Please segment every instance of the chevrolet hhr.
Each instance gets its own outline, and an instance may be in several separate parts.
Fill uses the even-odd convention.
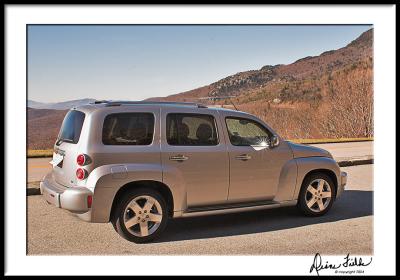
[[[296,205],[301,212],[308,216],[319,216],[328,212],[334,202],[343,192],[347,179],[347,174],[342,172],[330,153],[322,149],[285,141],[265,123],[251,114],[220,107],[213,107],[191,103],[165,102],[149,102],[97,101],[91,104],[71,109],[66,115],[54,147],[51,172],[41,180],[40,189],[45,200],[50,204],[74,213],[84,221],[99,223],[112,223],[116,231],[125,239],[138,243],[148,242],[160,236],[170,218],[189,217],[264,209]]]

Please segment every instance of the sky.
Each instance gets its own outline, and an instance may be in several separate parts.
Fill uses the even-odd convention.
[[[204,86],[230,75],[243,71],[260,69],[263,65],[289,64],[303,57],[319,55],[323,52],[343,47],[373,26],[367,25],[251,25],[94,25],[29,25],[28,32],[28,99],[41,102],[57,102],[85,98],[124,100],[142,100],[147,98],[174,94]]]

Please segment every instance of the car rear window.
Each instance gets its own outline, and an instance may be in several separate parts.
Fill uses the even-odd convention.
[[[104,122],[102,134],[102,138],[103,144],[108,145],[149,145],[153,142],[154,126],[154,115],[150,113],[117,113],[106,116]]]
[[[85,118],[85,114],[83,112],[75,110],[70,110],[66,115],[64,119],[62,124],[57,142],[58,146],[61,142],[66,142],[74,144],[78,143],[80,136],[83,124]]]

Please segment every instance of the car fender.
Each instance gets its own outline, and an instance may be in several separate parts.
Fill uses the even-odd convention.
[[[170,189],[173,196],[174,206],[174,217],[178,215],[183,211],[187,209],[187,185],[181,170],[178,168],[171,165],[163,165],[163,183],[168,186],[170,186]]]
[[[279,182],[276,195],[275,194],[274,200],[280,202],[293,200],[293,191],[296,185],[297,181],[297,172],[298,174],[297,167],[297,163],[295,159],[292,159],[287,161],[281,170],[279,180]]]
[[[340,182],[340,169],[337,163],[334,159],[327,157],[305,157],[303,158],[296,158],[297,168],[297,181],[294,190],[292,199],[296,200],[297,199],[304,179],[307,174],[312,171],[317,170],[328,170],[334,173],[336,177],[336,182]]]
[[[112,205],[116,194],[120,188],[129,183],[137,181],[148,180],[162,182],[162,168],[160,164],[112,164],[108,165],[104,165],[97,168],[92,171],[89,176],[86,183],[86,187],[91,190],[94,194],[91,213],[91,221],[96,222],[108,222]]]

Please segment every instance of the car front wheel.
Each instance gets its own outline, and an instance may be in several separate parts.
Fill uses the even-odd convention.
[[[167,205],[163,197],[157,191],[150,189],[136,189],[126,193],[115,210],[112,220],[112,223],[115,229],[123,238],[136,243],[143,243],[151,241],[158,237],[162,232],[166,225],[168,217]]]
[[[328,212],[332,205],[334,200],[335,192],[335,187],[333,182],[330,177],[323,173],[317,173],[309,176],[303,181],[302,187],[299,195],[298,204],[299,209],[307,216],[319,216],[323,215]]]

